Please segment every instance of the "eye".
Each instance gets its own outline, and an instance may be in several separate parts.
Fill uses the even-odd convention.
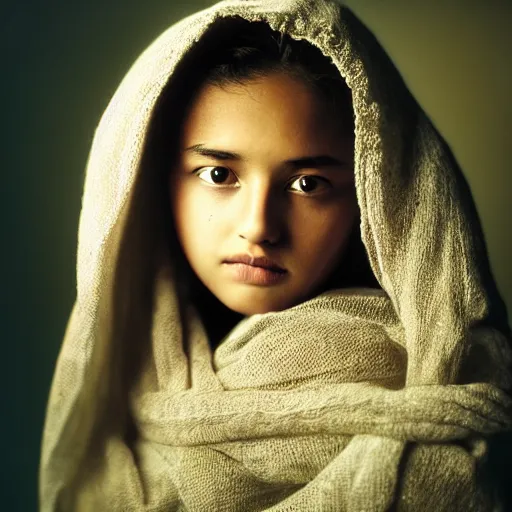
[[[330,188],[330,184],[329,181],[319,176],[303,175],[294,180],[290,185],[290,189],[297,191],[303,194],[308,194],[317,192],[323,188]]]
[[[233,177],[233,173],[228,169],[224,167],[214,166],[204,167],[196,171],[198,177],[204,181],[213,185],[230,185],[229,180],[230,176]],[[236,183],[236,177],[235,180]]]

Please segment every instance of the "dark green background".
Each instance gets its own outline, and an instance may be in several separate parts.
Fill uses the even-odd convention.
[[[76,237],[85,165],[96,124],[118,84],[140,52],[173,22],[213,1],[114,0],[14,2],[0,4],[0,90],[2,101],[2,186],[1,217],[3,225],[2,259],[5,276],[2,297],[2,438],[5,448],[0,478],[2,510],[36,511],[37,471],[44,411],[55,362],[75,294]],[[512,157],[512,73],[510,64],[512,3],[507,1],[453,1],[424,2],[407,0],[352,0],[347,2],[383,43],[412,90],[452,148],[466,174],[480,212],[496,279],[510,310],[512,305],[511,238],[509,197],[512,179],[508,167]]]

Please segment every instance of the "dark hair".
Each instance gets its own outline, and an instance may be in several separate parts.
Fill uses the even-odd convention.
[[[241,85],[250,80],[256,80],[277,72],[285,73],[311,87],[314,93],[335,112],[343,130],[350,134],[354,134],[354,122],[351,92],[335,65],[315,46],[304,40],[295,40],[287,34],[275,31],[263,22],[250,22],[239,18],[218,20],[216,28],[216,40],[212,48],[208,37],[202,40],[202,45],[196,48],[200,64],[195,71],[199,79],[196,83],[217,85],[221,87],[231,84]],[[223,24],[229,24],[229,28],[223,29]]]

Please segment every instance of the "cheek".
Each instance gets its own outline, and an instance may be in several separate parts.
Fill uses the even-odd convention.
[[[211,194],[204,193],[201,189],[193,184],[183,181],[173,184],[174,187],[171,191],[171,204],[172,212],[177,234],[186,252],[196,249],[207,250],[209,241],[216,236],[214,231],[216,216],[215,204],[212,200]]]
[[[358,216],[357,204],[355,200],[349,200],[328,207],[311,210],[307,214],[302,216],[296,224],[298,228],[295,234],[296,242],[301,248],[302,253],[309,263],[322,266],[338,260],[343,250]]]
[[[177,235],[185,250],[193,238],[194,228],[198,224],[196,216],[198,212],[193,207],[193,198],[189,187],[184,183],[180,181],[176,181],[171,186],[170,194],[172,214]]]

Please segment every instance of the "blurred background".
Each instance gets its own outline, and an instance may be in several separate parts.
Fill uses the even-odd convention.
[[[2,252],[4,280],[2,299],[3,350],[2,437],[5,451],[0,478],[3,511],[37,511],[37,475],[44,413],[54,367],[75,294],[75,267],[77,232],[85,165],[95,128],[114,91],[135,59],[159,34],[180,18],[215,3],[207,0],[147,0],[143,3],[132,0],[57,0],[14,2],[4,0],[0,6],[2,129],[2,231],[6,236]],[[347,4],[376,35],[401,72],[407,84],[453,150],[469,182],[481,217],[495,279],[510,311],[512,307],[511,231],[510,199],[512,175],[508,168],[512,157],[512,70],[510,66],[512,3],[505,0],[423,2],[411,0],[347,0]]]

